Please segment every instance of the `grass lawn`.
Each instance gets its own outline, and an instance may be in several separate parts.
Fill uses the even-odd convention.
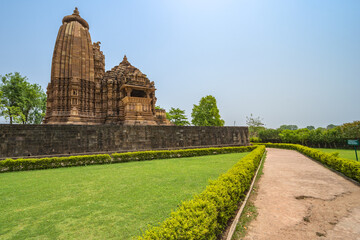
[[[148,226],[162,221],[168,217],[171,210],[176,209],[179,203],[183,200],[191,199],[194,194],[202,192],[208,183],[208,179],[215,179],[222,173],[224,173],[248,153],[236,153],[230,154],[185,158],[122,163],[118,164],[89,166],[18,172],[0,173],[0,239],[129,239],[133,236],[140,235]]]
[[[329,153],[334,152],[339,152],[339,157],[349,159],[356,160],[355,151],[354,149],[333,149],[321,148],[317,148],[318,150]],[[360,159],[360,149],[357,149],[358,158]]]

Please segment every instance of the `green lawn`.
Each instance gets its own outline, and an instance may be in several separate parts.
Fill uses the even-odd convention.
[[[65,168],[20,172],[0,173],[0,239],[129,239],[140,234],[149,224],[153,225],[167,218],[171,210],[176,208],[182,200],[191,199],[195,193],[199,193],[205,189],[209,179],[214,179],[229,169],[247,153],[230,154],[185,158],[122,163],[118,164]]]
[[[317,148],[318,150],[329,153],[334,152],[338,152],[340,157],[343,158],[349,159],[356,160],[355,151],[354,149],[333,149],[321,148]],[[360,158],[360,149],[357,149],[358,158]]]

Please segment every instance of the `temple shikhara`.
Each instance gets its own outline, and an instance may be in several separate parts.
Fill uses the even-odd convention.
[[[120,64],[105,72],[105,57],[100,48],[100,42],[92,43],[89,31],[89,25],[80,15],[76,7],[74,13],[63,18],[56,41],[52,59],[51,80],[47,88],[47,108],[44,123],[49,124],[105,124],[109,123],[131,125],[171,125],[166,118],[165,110],[155,108],[156,100],[154,82],[149,80],[140,70],[130,64],[125,55]]]

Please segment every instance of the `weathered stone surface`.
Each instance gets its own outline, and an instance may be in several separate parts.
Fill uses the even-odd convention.
[[[87,153],[144,150],[148,150],[181,148],[217,146],[249,145],[248,131],[248,127],[200,127],[178,126],[133,126],[106,124],[102,125],[16,125],[2,124],[0,127],[0,158],[25,156]]]
[[[105,57],[103,53],[100,49],[100,42],[92,43],[89,31],[89,25],[85,20],[80,17],[79,12],[76,7],[73,14],[63,18],[63,23],[59,30],[55,45],[52,62],[51,81],[47,88],[47,106],[46,115],[44,121],[45,124],[86,124],[88,125],[110,123],[130,125],[171,125],[162,111],[155,109],[156,99],[154,82],[150,82],[146,75],[129,63],[126,56],[120,64],[109,71],[105,72]]]

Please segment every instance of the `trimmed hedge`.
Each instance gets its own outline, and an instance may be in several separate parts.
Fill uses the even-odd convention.
[[[111,163],[112,160],[109,154],[100,154],[98,155],[84,155],[80,156],[60,157],[45,158],[33,159],[6,159],[0,162],[0,172],[15,171],[20,171],[40,169],[44,169],[55,168],[76,166],[96,164],[100,164]]]
[[[255,145],[265,145],[266,147],[277,148],[296,150],[305,155],[326,165],[335,170],[356,181],[360,183],[360,162],[353,160],[338,157],[336,154],[327,153],[311,148],[296,144],[271,143],[266,143],[264,144],[260,143]]]
[[[104,164],[124,162],[149,160],[156,159],[173,158],[188,157],[208,155],[245,152],[248,152],[256,148],[255,146],[245,146],[241,147],[234,147],[212,148],[194,149],[176,150],[146,151],[122,153],[115,153],[110,156],[109,154],[89,155],[75,156],[63,157],[41,158],[37,159],[33,158],[25,159],[8,159],[0,161],[0,172],[33,170],[38,169],[44,169],[64,167],[79,166],[98,164]]]
[[[202,240],[216,239],[224,230],[227,226],[229,219],[232,218],[238,207],[239,202],[242,200],[251,183],[253,177],[265,151],[265,146],[257,146],[253,151],[243,158],[230,169],[227,173],[223,174],[216,180],[211,182],[201,194],[197,195],[191,200],[183,202],[177,210],[171,213],[171,217],[165,220],[161,225],[153,227],[148,230],[140,237],[138,237],[139,240],[160,239],[195,239]]]
[[[189,149],[171,150],[149,151],[132,152],[122,153],[115,153],[111,155],[115,162],[143,161],[146,160],[158,159],[175,158],[189,157],[209,155],[233,153],[248,152],[253,150],[257,147],[253,146],[243,146],[241,147],[234,147],[212,148]]]

